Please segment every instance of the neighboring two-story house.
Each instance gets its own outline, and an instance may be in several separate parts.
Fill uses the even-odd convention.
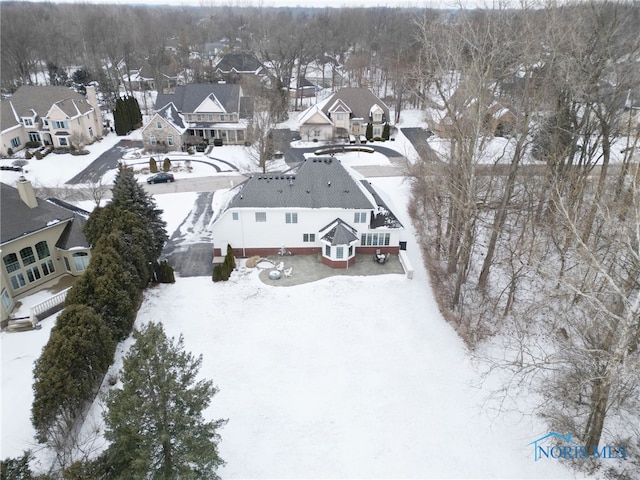
[[[338,138],[344,138],[350,135],[366,135],[367,124],[372,124],[372,138],[382,137],[384,126],[389,120],[389,109],[386,104],[366,88],[343,88],[322,102],[307,109],[300,117],[299,123],[301,139],[309,141],[328,141]]]
[[[357,253],[399,253],[404,228],[378,193],[367,180],[358,180],[334,157],[309,158],[300,165],[295,173],[255,175],[238,187],[235,195],[213,224],[214,255],[219,256],[226,252],[227,245],[231,245],[237,256],[272,255],[284,249],[295,254],[321,254],[322,262],[334,268],[345,268],[355,262]]]
[[[152,142],[161,138],[168,143],[168,136],[174,136],[174,148],[179,135],[181,145],[204,143],[211,144],[219,142],[226,144],[244,144],[247,138],[247,127],[253,111],[253,98],[242,96],[242,90],[240,84],[188,84],[181,86],[177,86],[174,94],[159,94],[156,101],[156,113],[142,131],[145,148],[153,147]]]
[[[2,212],[0,218],[0,248],[2,259],[0,270],[0,308],[2,322],[6,320],[15,306],[16,298],[26,293],[33,293],[55,279],[64,275],[79,276],[87,268],[91,255],[90,247],[83,233],[83,229],[88,213],[61,202],[48,201],[37,198],[30,181],[20,176],[15,188],[0,182],[0,196]]]
[[[22,86],[8,98],[0,102],[0,115],[1,127],[0,154],[7,157],[10,148],[13,153],[25,147],[28,141],[43,146],[50,145],[55,148],[75,146],[90,144],[102,136],[102,120],[94,86],[88,86],[86,97],[66,87],[54,86]]]

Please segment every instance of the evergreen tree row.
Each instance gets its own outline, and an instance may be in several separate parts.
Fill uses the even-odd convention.
[[[93,399],[114,356],[116,344],[130,335],[141,300],[143,291],[153,277],[173,280],[173,271],[168,264],[158,264],[157,260],[168,237],[164,223],[153,199],[136,181],[131,170],[121,169],[116,178],[113,190],[113,199],[107,206],[95,208],[85,226],[85,235],[93,247],[91,261],[83,276],[78,279],[67,295],[66,304],[34,369],[34,401],[32,407],[32,422],[36,431],[38,441],[56,447],[64,446],[84,409]]]
[[[118,98],[113,112],[114,124],[115,130],[118,136],[126,135],[131,131],[141,126],[142,122],[142,116],[138,102],[135,97],[126,96]]]

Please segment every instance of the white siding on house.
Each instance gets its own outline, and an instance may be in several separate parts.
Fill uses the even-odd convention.
[[[358,231],[358,239],[363,233],[374,232],[388,232],[392,235],[390,245],[398,246],[400,233],[399,229],[383,229],[369,230],[369,223],[354,223],[355,211],[366,213],[369,219],[369,212],[362,210],[338,209],[327,209],[255,208],[227,210],[216,222],[213,227],[213,239],[215,248],[220,248],[224,251],[229,243],[234,249],[271,248],[279,248],[284,246],[290,248],[321,247],[319,231],[339,217]],[[297,213],[297,223],[287,223],[286,213]],[[256,222],[256,212],[266,212],[266,222]],[[315,242],[304,242],[304,234],[315,234]],[[232,219],[237,216],[237,220]]]

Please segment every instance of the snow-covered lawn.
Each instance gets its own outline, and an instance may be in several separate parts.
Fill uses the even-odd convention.
[[[220,390],[207,413],[208,418],[229,418],[229,422],[221,431],[220,454],[227,464],[219,473],[225,478],[565,478],[572,475],[555,461],[534,462],[531,441],[546,433],[544,424],[532,418],[506,413],[489,415],[484,402],[490,390],[478,385],[478,377],[459,338],[438,312],[416,242],[411,240],[407,249],[416,272],[413,281],[399,274],[370,277],[334,277],[294,287],[273,287],[262,284],[255,269],[240,268],[228,282],[213,284],[209,277],[179,278],[174,285],[163,285],[147,290],[136,324],[162,321],[169,335],[184,335],[186,349],[203,356],[202,376],[213,380]],[[2,333],[2,416],[0,457],[17,456],[25,449],[34,447],[29,415],[32,399],[31,370],[55,321],[53,317],[44,321],[42,330],[22,333]],[[157,195],[158,206],[163,209],[170,234],[188,217],[195,198],[195,193]],[[399,177],[370,179],[387,192],[403,225],[411,226],[407,213],[408,184]],[[99,421],[100,404],[95,404],[91,421]],[[123,342],[119,356],[131,342]],[[384,161],[372,155],[371,162]]]

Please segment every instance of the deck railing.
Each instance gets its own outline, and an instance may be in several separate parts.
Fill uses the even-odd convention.
[[[58,307],[63,304],[66,298],[67,294],[71,287],[69,287],[55,295],[31,307],[31,319],[34,324],[39,321],[38,316],[46,312],[53,312]]]

